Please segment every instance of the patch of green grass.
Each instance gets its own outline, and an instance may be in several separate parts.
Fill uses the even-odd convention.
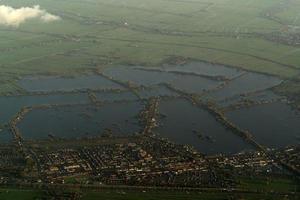
[[[42,196],[42,192],[37,190],[32,190],[14,189],[0,189],[0,200],[32,200],[37,199]]]
[[[257,199],[272,200],[281,200],[285,198],[281,195],[259,194],[248,194],[230,193],[226,193],[216,192],[218,193],[200,192],[196,193],[196,192],[189,193],[172,191],[143,192],[133,191],[127,192],[122,191],[118,192],[106,191],[101,191],[97,192],[88,192],[83,194],[83,200],[96,200],[100,199],[105,200],[203,200],[217,200],[236,199],[259,200]],[[288,198],[289,199],[297,199],[293,197]]]
[[[87,176],[86,175],[82,175],[80,176],[68,177],[64,179],[66,185],[67,184],[84,184],[89,180]]]
[[[299,192],[300,187],[300,183],[290,179],[281,178],[265,177],[241,177],[240,179],[239,177],[240,184],[239,188],[247,189],[255,191],[266,191],[271,192],[269,191],[280,192]]]
[[[159,190],[155,191],[125,190],[119,190],[103,189],[98,191],[88,190],[83,191],[75,190],[81,194],[82,200],[125,200],[196,200],[200,199],[211,200],[239,199],[254,200],[262,199],[267,200],[280,200],[284,199],[291,200],[296,200],[298,196],[288,195],[283,195],[264,193],[259,194],[251,193],[237,193],[215,192],[195,192],[163,191]],[[28,189],[10,189],[12,188],[5,189],[1,188],[0,191],[0,200],[30,200],[41,199],[46,197],[44,192],[40,190]]]

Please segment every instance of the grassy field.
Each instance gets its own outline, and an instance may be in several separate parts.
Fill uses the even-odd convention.
[[[0,200],[31,200],[38,199],[43,193],[41,191],[35,190],[29,190],[11,189],[0,189]]]
[[[61,17],[60,21],[49,23],[43,23],[34,20],[24,23],[17,27],[0,26],[0,95],[19,90],[14,81],[25,75],[40,74],[74,74],[108,65],[113,65],[124,63],[151,65],[158,65],[170,56],[180,56],[230,65],[246,69],[275,75],[285,78],[293,78],[298,76],[300,64],[300,52],[298,47],[272,41],[265,38],[274,33],[287,34],[299,32],[300,18],[298,12],[300,8],[300,2],[296,0],[200,0],[189,1],[185,0],[122,0],[118,1],[96,0],[2,0],[1,4],[12,6],[16,8],[38,4],[44,9]]]
[[[250,194],[235,194],[213,193],[204,193],[206,192],[198,193],[188,193],[154,192],[146,193],[148,192],[142,193],[131,192],[129,193],[101,193],[92,192],[84,194],[82,200],[96,200],[100,199],[107,200],[199,200],[203,199],[208,200],[219,200],[236,199],[259,200],[257,199],[274,200],[282,200],[283,197],[279,195],[272,195],[264,194],[266,195]],[[294,198],[289,198],[292,199]]]
[[[265,177],[243,177],[239,179],[240,181],[240,188],[252,190],[267,191],[286,192],[296,192],[300,190],[299,183],[296,182],[290,179],[279,178]]]
[[[249,192],[224,192],[216,191],[212,189],[208,189],[204,191],[176,191],[148,190],[108,189],[100,189],[96,191],[91,189],[80,190],[76,189],[72,190],[67,189],[62,191],[69,193],[78,193],[82,200],[159,200],[196,200],[200,199],[211,200],[239,199],[254,200],[262,199],[267,200],[280,200],[284,199],[289,200],[294,200],[299,199],[299,183],[288,178],[268,177],[238,177],[235,179],[239,181],[237,188]],[[0,200],[12,199],[17,200],[29,200],[45,198],[47,197],[46,192],[36,189],[24,189],[4,188],[0,188]],[[69,181],[72,182],[71,178]]]
[[[290,195],[262,194],[256,194],[224,193],[219,192],[215,193],[207,192],[189,192],[151,191],[127,191],[119,190],[121,191],[113,190],[103,190],[101,191],[92,191],[80,192],[81,200],[133,200],[198,200],[202,199],[209,200],[218,200],[235,199],[256,200],[260,199],[269,200],[280,200],[284,199],[291,200],[297,199],[297,197]],[[30,190],[22,189],[24,190],[10,189],[0,189],[0,200],[28,200],[47,199],[46,193],[42,191],[38,190]]]

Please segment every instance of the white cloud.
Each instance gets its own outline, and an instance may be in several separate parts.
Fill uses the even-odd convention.
[[[41,20],[45,22],[49,22],[53,21],[60,20],[60,17],[58,16],[47,13],[45,15],[41,16]]]
[[[60,17],[49,13],[45,10],[40,9],[40,5],[36,5],[32,7],[28,7],[14,8],[9,6],[1,5],[0,6],[0,25],[13,26],[17,27],[18,26],[28,20],[33,19],[38,19],[42,21],[43,22],[50,22],[55,21],[60,19]]]

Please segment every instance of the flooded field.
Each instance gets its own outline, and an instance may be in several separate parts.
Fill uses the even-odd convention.
[[[168,73],[164,73],[156,71],[148,71],[137,69],[136,67],[126,66],[119,66],[115,67],[110,67],[104,70],[103,72],[105,75],[124,82],[130,82],[140,86],[151,86],[156,85],[162,83],[170,82],[176,78],[176,76],[172,74]]]
[[[231,81],[223,88],[213,92],[210,95],[212,99],[217,100],[224,99],[249,93],[251,93],[268,89],[280,84],[281,80],[275,77],[263,75],[264,74],[258,74],[249,72]]]
[[[1,129],[0,132],[0,144],[6,143],[10,143],[12,140],[12,135],[9,131],[8,129],[4,128],[5,129]]]
[[[36,95],[22,96],[0,97],[0,125],[4,123],[7,123],[21,108],[26,106],[27,107],[29,106],[51,104],[69,104],[88,103],[89,101],[87,94],[78,93],[76,94],[69,94],[47,95]]]
[[[34,109],[25,115],[23,119],[17,123],[24,139],[46,139],[50,137],[65,138],[75,138],[107,135],[130,135],[141,132],[143,128],[139,123],[138,113],[143,110],[147,100],[153,97],[161,97],[159,108],[160,116],[158,122],[159,126],[154,132],[177,143],[193,146],[202,153],[210,154],[223,153],[230,154],[253,149],[253,147],[229,128],[216,119],[215,114],[193,104],[186,98],[188,94],[195,94],[204,102],[214,104],[216,109],[220,109],[227,119],[242,130],[249,130],[257,142],[267,147],[282,147],[290,144],[299,143],[300,117],[288,104],[285,98],[274,93],[271,88],[281,83],[281,80],[275,77],[240,70],[224,66],[198,62],[191,62],[181,65],[164,65],[160,67],[147,68],[140,66],[120,66],[105,68],[102,72],[104,76],[90,74],[72,78],[54,77],[27,77],[20,80],[19,84],[30,93],[41,92],[46,95],[36,95],[0,97],[0,125],[6,125],[24,106],[53,105],[48,108]],[[0,143],[11,140],[11,134],[6,127],[0,133]],[[88,92],[78,92],[85,90]]]
[[[76,138],[85,137],[100,136],[104,134],[123,135],[131,135],[140,131],[141,127],[139,125],[137,116],[142,108],[141,104],[138,102],[133,102],[129,103],[112,103],[106,104],[100,107],[96,107],[91,105],[71,106],[47,109],[39,109],[29,112],[24,119],[18,126],[24,139],[47,139],[49,136],[59,138]]]
[[[172,82],[170,82],[171,85],[177,89],[178,89],[185,92],[198,94],[200,95],[207,91],[212,90],[216,88],[222,84],[222,82],[221,82],[200,77],[191,75],[179,75],[179,77]]]
[[[95,92],[95,93],[97,100],[97,101],[104,102],[115,102],[132,101],[137,101],[138,99],[139,98],[130,91],[121,91],[115,92],[109,91],[107,92]]]
[[[257,92],[246,94],[248,95],[242,95],[234,96],[230,98],[222,99],[216,102],[221,107],[227,107],[232,105],[236,105],[244,102],[253,103],[258,103],[256,104],[264,103],[282,101],[286,101],[286,98],[278,95],[273,92],[270,90],[266,90],[258,92]]]
[[[300,113],[295,111],[289,106],[285,104],[277,102],[278,103],[273,103],[264,105],[260,105],[249,108],[240,109],[226,114],[230,120],[243,129],[251,131],[255,138],[258,142],[269,147],[282,147],[286,146],[290,144],[296,144],[300,142]]]
[[[148,99],[152,97],[172,97],[174,98],[180,96],[177,93],[169,89],[165,86],[161,85],[157,85],[149,88],[142,88],[138,90],[137,91],[138,95],[143,99]]]
[[[26,90],[32,92],[40,92],[63,91],[85,90],[90,89],[119,89],[123,88],[119,85],[111,81],[104,78],[104,77],[92,74],[91,75],[87,75],[75,77],[74,78],[54,77],[39,77],[35,78],[33,77],[29,77],[22,79],[19,81],[19,85]]]
[[[161,135],[181,144],[187,144],[193,146],[201,152],[209,154],[222,153],[236,153],[245,150],[251,149],[251,147],[244,142],[241,138],[237,136],[229,130],[228,130],[215,120],[213,116],[206,111],[193,105],[186,100],[182,99],[178,99],[174,100],[162,101],[159,109],[161,114],[162,114],[161,125],[157,130]]]
[[[177,89],[188,92],[193,93],[201,94],[205,91],[218,87],[222,82],[202,77],[198,76],[185,74],[171,73],[143,68],[131,67],[124,66],[122,67],[110,68],[106,69],[103,73],[108,76],[112,77],[115,79],[120,80],[124,82],[130,82],[136,85],[149,87],[152,86],[165,83],[171,85]]]
[[[167,65],[163,66],[163,69],[169,72],[183,72],[190,73],[207,76],[216,77],[220,76],[229,79],[231,79],[240,75],[244,73],[242,70],[232,68],[220,65],[216,65],[208,63],[202,62],[197,62],[193,61],[195,62],[189,62],[183,65],[175,65],[177,66],[171,65]]]

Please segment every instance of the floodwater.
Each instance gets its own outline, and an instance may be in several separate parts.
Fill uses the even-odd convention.
[[[223,99],[217,102],[217,103],[220,107],[224,107],[236,104],[243,101],[262,102],[269,102],[282,101],[286,99],[286,98],[283,97],[276,94],[270,90],[266,90],[258,92],[257,92],[244,96],[234,96],[230,98]]]
[[[45,139],[49,137],[49,135],[59,138],[76,138],[85,137],[100,136],[104,134],[106,129],[109,129],[113,131],[114,135],[131,135],[141,130],[138,119],[138,114],[142,108],[142,105],[138,102],[129,102],[124,103],[110,103],[97,107],[90,105],[69,106],[61,108],[40,109],[29,112],[23,120],[18,125],[24,139]]]
[[[140,70],[133,67],[127,66],[119,66],[115,67],[110,67],[104,70],[103,73],[108,76],[112,77],[115,79],[120,80],[124,82],[132,82],[136,84],[136,85],[147,86],[151,86],[156,85],[162,83],[170,82],[176,78],[174,74],[168,73],[164,73],[156,71],[152,71]]]
[[[204,62],[200,62],[192,61],[194,62],[189,62],[183,65],[167,65],[163,67],[163,69],[169,72],[181,72],[192,73],[200,75],[215,77],[220,76],[218,77],[223,77],[229,79],[231,79],[240,75],[244,72],[243,71],[238,69],[228,67],[221,65],[217,65]]]
[[[6,143],[10,143],[12,140],[12,135],[9,131],[8,129],[4,128],[2,129],[0,129],[0,144]]]
[[[175,98],[178,97],[178,94],[175,92],[167,88],[166,86],[162,85],[157,85],[150,88],[144,88],[137,90],[137,92],[142,99],[148,99],[154,97],[171,97]]]
[[[95,94],[98,101],[103,102],[110,102],[127,101],[137,101],[138,99],[139,98],[130,91],[119,91],[117,92],[109,91],[107,92],[96,92]]]
[[[124,82],[130,82],[139,86],[143,86],[148,87],[160,84],[166,83],[171,85],[177,89],[187,92],[192,93],[201,94],[207,90],[213,89],[219,86],[222,82],[198,76],[185,74],[172,73],[157,71],[150,70],[146,70],[146,68],[140,68],[125,66],[119,66],[117,67],[111,67],[104,70],[103,73],[108,76],[112,77],[115,79],[120,80]]]
[[[206,111],[200,108],[193,105],[188,101],[183,99],[176,99],[170,100],[162,101],[159,108],[161,115],[162,113],[161,126],[155,131],[168,138],[175,142],[182,144],[187,144],[195,147],[199,151],[207,154],[226,153],[237,153],[241,151],[251,149],[251,147],[247,144],[239,137],[235,135],[229,130],[216,121],[214,117]]]
[[[137,133],[141,130],[137,116],[142,109],[145,102],[139,100],[139,96],[143,101],[153,97],[172,97],[161,100],[159,109],[161,114],[160,125],[155,132],[175,142],[193,146],[201,152],[209,154],[222,153],[237,153],[244,150],[253,149],[246,142],[219,123],[210,113],[193,105],[188,101],[180,97],[176,90],[200,95],[203,101],[212,101],[219,107],[224,108],[245,101],[258,102],[263,104],[235,110],[227,111],[226,116],[239,127],[250,131],[258,142],[269,147],[281,147],[291,144],[299,143],[300,117],[292,108],[285,103],[284,98],[273,93],[271,88],[279,84],[283,81],[275,77],[236,69],[220,65],[215,65],[199,62],[193,62],[177,66],[165,65],[159,68],[149,68],[138,66],[122,66],[110,67],[103,70],[103,74],[124,83],[128,82],[132,85],[140,86],[133,91],[127,90],[115,82],[101,76],[91,74],[72,78],[54,77],[28,77],[19,81],[20,86],[31,92],[53,92],[57,91],[66,92],[72,91],[95,90],[100,89],[95,94],[98,101],[103,103],[99,107],[91,104],[87,94],[83,92],[74,93],[7,97],[0,97],[0,125],[6,124],[22,107],[27,106],[51,104],[75,104],[70,106],[34,110],[28,113],[18,125],[25,139],[47,139],[49,135],[60,138],[74,138],[98,136],[108,132],[106,128],[112,130],[115,135],[125,135]],[[12,136],[3,129],[0,133],[0,141],[10,141]],[[217,81],[215,77],[222,77],[229,80],[219,79],[224,81]]]
[[[219,100],[228,98],[258,91],[260,91],[268,89],[280,84],[283,81],[273,76],[268,76],[261,74],[253,73],[249,72],[231,81],[223,88],[211,93],[210,95],[212,99]]]
[[[222,82],[212,80],[204,78],[198,76],[188,75],[178,75],[177,79],[173,80],[175,81],[170,82],[171,85],[175,87],[175,88],[185,92],[198,94],[202,94],[208,90],[211,90],[217,88]]]
[[[233,111],[226,114],[229,119],[241,128],[245,130],[249,130],[253,135],[256,140],[260,143],[269,147],[283,147],[292,144],[299,144],[300,134],[300,113],[295,111],[289,106],[283,103],[279,102],[269,104],[256,106]]]
[[[68,91],[81,90],[79,91],[90,89],[98,90],[109,89],[123,89],[121,88],[123,87],[116,83],[101,76],[93,74],[89,74],[91,75],[84,75],[72,78],[57,77],[53,76],[45,77],[39,77],[37,78],[29,77],[22,79],[19,81],[19,85],[26,90],[32,92],[40,92],[63,91]]]
[[[76,94],[72,94],[46,95],[42,95],[22,96],[0,97],[0,125],[6,123],[12,118],[13,118],[16,113],[20,111],[22,107],[29,106],[37,105],[54,104],[69,104],[88,103],[89,101],[88,96],[85,94],[78,93]]]

